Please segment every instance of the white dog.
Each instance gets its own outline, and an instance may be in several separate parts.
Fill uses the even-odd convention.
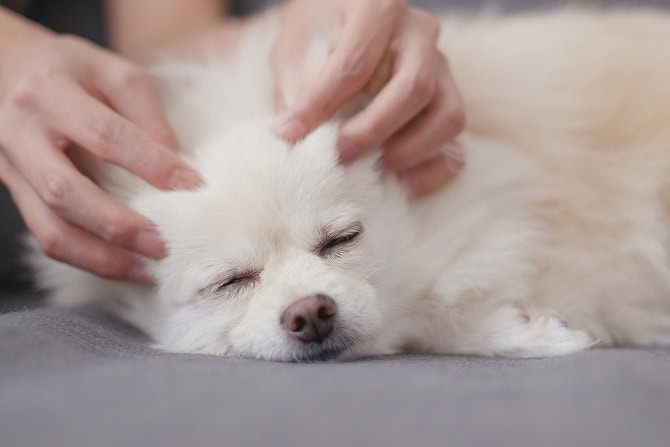
[[[34,258],[39,280],[58,304],[103,303],[146,331],[165,350],[285,360],[307,360],[411,352],[446,353],[531,357],[572,353],[595,345],[670,345],[670,50],[670,17],[658,12],[603,12],[566,11],[542,14],[443,20],[441,41],[466,104],[468,127],[461,141],[468,157],[466,170],[446,189],[424,200],[409,201],[393,176],[379,174],[374,155],[346,167],[336,163],[337,122],[326,124],[292,147],[274,137],[271,127],[273,108],[268,52],[273,38],[266,28],[252,31],[236,53],[204,63],[174,62],[161,66],[166,110],[185,150],[184,157],[204,175],[206,186],[194,192],[159,192],[116,168],[104,166],[95,177],[104,188],[157,224],[170,249],[166,259],[150,264],[158,285],[153,289],[103,280],[40,256]],[[319,45],[294,77],[295,91],[319,69]]]

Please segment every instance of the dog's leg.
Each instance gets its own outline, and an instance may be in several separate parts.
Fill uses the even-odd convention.
[[[475,355],[517,357],[523,358],[546,357],[569,354],[584,350],[594,345],[596,340],[583,331],[570,328],[559,318],[549,312],[538,311],[527,306],[503,302],[493,309],[463,309],[455,310],[459,317],[447,316],[449,329],[441,338],[444,343],[443,349],[448,353],[471,354]]]

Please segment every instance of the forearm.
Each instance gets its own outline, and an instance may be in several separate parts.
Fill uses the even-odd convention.
[[[222,0],[107,0],[108,30],[111,47],[125,56],[135,59],[144,59],[151,50],[155,48],[168,46],[214,25],[226,15],[228,1]]]

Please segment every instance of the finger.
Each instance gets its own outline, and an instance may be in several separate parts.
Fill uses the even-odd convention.
[[[401,181],[413,197],[420,197],[428,195],[438,190],[456,176],[462,170],[463,162],[447,156],[442,153],[438,153],[435,157],[424,162],[419,165],[404,172],[399,177]]]
[[[164,245],[150,222],[138,214],[126,209],[100,190],[93,182],[76,170],[71,161],[60,151],[52,147],[47,137],[37,132],[21,139],[24,150],[18,150],[13,157],[13,161],[46,205],[62,218],[100,236],[107,241],[121,245],[149,257],[159,258],[165,255]],[[34,162],[34,153],[39,153],[40,164]]]
[[[407,169],[419,164],[434,155],[438,148],[453,140],[462,130],[464,126],[464,115],[462,102],[450,79],[445,79],[438,89],[432,102],[425,111],[385,143],[384,153],[380,162],[385,169],[398,171]],[[463,159],[462,154],[455,154],[458,158]]]
[[[285,76],[287,67],[295,67],[299,65],[300,61],[300,55],[305,55],[305,47],[309,33],[311,24],[304,20],[300,17],[296,17],[297,11],[290,2],[285,2],[280,6],[281,27],[271,51],[270,60],[273,79],[273,90],[274,108],[277,115],[285,111],[288,105],[285,97],[286,93],[283,89],[287,88]],[[314,8],[315,4],[309,3],[307,7]]]
[[[145,256],[158,259],[166,255],[164,244],[152,223],[140,215],[125,208],[102,191],[89,179],[76,170],[71,161],[61,152],[51,147],[47,138],[36,133],[23,141],[31,150],[19,150],[14,162],[45,204],[61,218],[98,236],[108,242],[123,246]],[[27,154],[34,155],[39,150],[41,163],[37,164]]]
[[[412,22],[404,27],[399,39],[401,43],[398,49],[395,71],[390,81],[364,110],[360,112],[343,125],[340,136],[340,156],[343,161],[350,161],[369,149],[382,143],[412,119],[431,102],[436,91],[438,78],[441,71],[439,60],[440,55],[435,48],[436,31],[431,34],[412,26]]]
[[[154,81],[147,71],[114,53],[102,51],[94,45],[78,37],[64,37],[59,40],[68,47],[74,57],[78,60],[77,69],[77,78],[86,81],[87,89],[98,94],[117,112],[141,129],[158,142],[171,149],[178,149],[178,143],[164,116]]]
[[[350,20],[345,26],[341,40],[323,69],[294,104],[290,105],[287,111],[276,119],[275,129],[279,136],[289,141],[294,142],[302,138],[321,123],[331,117],[336,111],[365,86],[372,76],[387,49],[400,10],[398,1],[385,1],[381,2],[356,2],[356,9],[349,14]]]
[[[344,124],[341,128],[339,146],[341,160],[345,162],[352,160],[368,150],[382,143],[419,113],[429,103],[434,90],[434,81],[428,70],[421,66],[419,58],[415,56],[410,56],[406,69],[397,73],[372,102],[364,109]]]
[[[274,108],[276,113],[280,113],[287,109],[287,104],[283,94],[279,85],[279,83],[275,83],[273,90]]]
[[[147,72],[125,62],[117,61],[118,70],[101,70],[97,69],[106,65],[101,64],[92,64],[97,70],[93,74],[96,80],[96,86],[113,109],[167,148],[177,150],[178,143],[164,115],[154,82]]]
[[[14,198],[19,209],[29,229],[36,239],[42,250],[49,256],[55,259],[107,278],[127,280],[151,285],[152,280],[146,269],[144,263],[139,257],[124,249],[110,245],[86,232],[65,222],[47,207],[25,179],[20,179],[16,183]]]
[[[201,177],[174,153],[155,141],[135,125],[117,114],[88,94],[75,84],[65,81],[60,81],[57,86],[59,91],[47,93],[43,101],[43,109],[49,123],[66,137],[104,160],[120,166],[137,175],[156,187],[163,189],[193,189],[202,185]],[[61,98],[67,98],[72,107],[62,108]]]

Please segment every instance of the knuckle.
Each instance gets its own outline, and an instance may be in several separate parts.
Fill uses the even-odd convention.
[[[118,75],[118,84],[123,87],[128,88],[145,88],[151,86],[151,77],[147,72],[139,67],[132,64],[129,64],[122,69]]]
[[[359,84],[363,83],[367,80],[366,77],[369,76],[373,68],[365,48],[357,47],[344,57],[340,69],[340,73],[343,78],[355,83]]]
[[[408,96],[414,97],[424,101],[432,97],[435,90],[435,83],[430,73],[425,69],[418,69],[410,76],[407,82],[408,86],[406,90]]]
[[[108,161],[112,155],[113,150],[117,145],[121,135],[123,126],[122,123],[117,120],[108,118],[104,118],[93,122],[90,129],[92,133],[94,141],[94,145],[97,149],[97,155]]]
[[[58,76],[58,70],[52,66],[44,66],[25,75],[14,87],[13,91],[10,95],[13,104],[20,107],[28,107],[35,106],[43,96],[43,94],[53,83]]]
[[[53,175],[46,180],[44,190],[42,196],[43,201],[51,208],[58,209],[64,208],[68,199],[72,186],[70,180],[65,177],[58,175]]]
[[[101,237],[105,240],[109,242],[114,242],[122,240],[127,233],[129,229],[129,225],[127,221],[121,216],[116,216],[109,219],[103,224],[102,228]]]

